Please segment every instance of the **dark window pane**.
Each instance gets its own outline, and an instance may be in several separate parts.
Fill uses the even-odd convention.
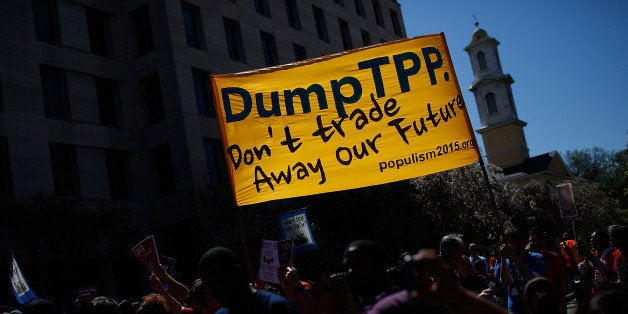
[[[489,114],[497,113],[498,112],[497,103],[496,105],[495,95],[492,93],[488,93],[486,96],[486,100]]]
[[[356,9],[356,13],[360,16],[365,17],[365,11],[364,7],[363,0],[354,0],[355,7]]]
[[[343,48],[346,50],[352,49],[353,47],[351,37],[350,30],[346,21],[340,19],[338,20],[339,24],[340,32],[343,44]]]
[[[156,147],[152,150],[154,158],[156,170],[158,178],[159,193],[162,195],[175,191],[175,182],[173,166],[170,148],[168,143],[161,145]]]
[[[154,73],[140,80],[140,86],[142,90],[143,99],[147,110],[149,123],[153,124],[162,121],[164,118],[164,114],[163,101],[159,78],[158,73]]]
[[[224,18],[224,26],[228,51],[230,59],[238,61],[245,62],[245,58],[240,29],[239,23],[228,18]]]
[[[0,195],[5,196],[12,196],[13,194],[12,176],[9,149],[8,142],[7,138],[0,137]]]
[[[254,0],[254,4],[256,13],[269,17],[270,17],[270,8],[269,10],[268,0]]]
[[[128,168],[128,157],[126,153],[119,151],[107,150],[105,154],[110,194],[111,198],[124,199],[128,198],[128,183],[127,179],[129,171]]]
[[[301,29],[300,17],[299,17],[297,4],[296,0],[285,0],[285,6],[287,14],[288,22],[289,26],[296,29]]]
[[[67,88],[65,76],[62,70],[41,65],[40,70],[44,107],[46,116],[52,118],[59,118],[57,119],[69,118],[70,114],[67,94]]]
[[[209,139],[205,138],[203,141],[208,172],[208,183],[213,186],[218,185],[222,185],[227,179],[226,177],[224,156],[221,141],[214,139]]]
[[[75,147],[70,145],[50,143],[50,152],[53,177],[55,190],[55,194],[59,196],[79,196],[79,178]]]
[[[96,78],[95,83],[100,119],[102,124],[117,126],[118,124],[118,118],[117,114],[119,107],[117,84],[115,81],[101,78]]]
[[[139,57],[153,50],[154,46],[151,23],[149,11],[147,5],[145,5],[134,11],[131,15],[132,20],[134,25],[138,51]]]
[[[479,52],[477,55],[477,59],[479,64],[480,70],[486,70],[487,68],[487,64],[486,62],[485,55],[483,52]]]
[[[278,55],[274,37],[273,35],[264,32],[260,32],[262,48],[264,54],[265,66],[271,66],[279,64],[278,59]]]
[[[376,20],[377,25],[381,27],[385,27],[383,16],[383,15],[379,1],[373,1],[373,8]]]
[[[184,4],[182,10],[186,36],[187,45],[193,47],[201,49],[203,48],[202,31],[201,32],[200,13],[198,7],[193,6],[188,4]]]
[[[108,43],[108,39],[109,29],[107,17],[104,13],[91,9],[86,10],[87,18],[87,22],[90,44],[91,51],[98,54],[107,56],[109,54]]]
[[[366,31],[365,30],[361,30],[361,34],[363,46],[367,46],[372,44],[372,42],[370,34]]]
[[[215,117],[215,110],[211,93],[209,78],[209,74],[198,71],[194,71],[192,74],[194,87],[195,97],[199,115]]]
[[[306,48],[302,46],[294,44],[293,45],[293,49],[294,53],[295,61],[299,61],[307,59]]]
[[[35,0],[32,2],[33,8],[33,14],[35,30],[35,35],[38,40],[50,43],[59,43],[58,16],[56,4],[54,1],[39,0]]]
[[[396,35],[401,37],[403,36],[399,19],[396,11],[391,10],[390,13],[391,19],[393,26],[393,30],[395,34]]]
[[[327,29],[324,15],[323,11],[319,8],[313,6],[313,13],[316,26],[317,34],[319,38],[327,42],[329,42],[329,37]]]

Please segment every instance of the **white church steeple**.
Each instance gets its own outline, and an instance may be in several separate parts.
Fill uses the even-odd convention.
[[[475,131],[482,136],[486,155],[488,162],[504,168],[522,163],[530,155],[523,130],[527,123],[518,119],[511,87],[514,81],[510,75],[503,73],[497,47],[500,43],[495,39],[489,36],[486,31],[478,27],[479,23],[475,22],[476,29],[473,33],[471,42],[464,49],[469,55],[475,79],[469,88],[474,94],[480,118],[481,127]]]

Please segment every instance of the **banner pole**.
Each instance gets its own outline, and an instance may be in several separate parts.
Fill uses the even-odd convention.
[[[245,261],[247,265],[247,267],[250,283],[254,283],[256,282],[254,274],[252,268],[252,266],[247,245],[245,236],[243,220],[242,219],[241,208],[238,206],[236,206],[237,210],[238,223],[240,231],[240,235],[241,237],[244,254]]]
[[[494,213],[496,213],[498,210],[497,206],[493,192],[487,172],[482,156],[480,155],[479,162],[481,167],[486,185],[489,193],[490,201]]]

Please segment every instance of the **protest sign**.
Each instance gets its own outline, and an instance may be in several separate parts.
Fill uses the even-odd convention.
[[[263,240],[260,257],[259,278],[263,281],[279,284],[277,273],[280,266],[291,266],[292,262],[292,241],[290,240],[275,241],[269,240]]]
[[[576,209],[575,201],[573,196],[572,185],[571,183],[563,183],[565,184],[560,184],[556,186],[558,195],[560,211],[561,218],[570,218],[578,216],[577,207]]]
[[[93,285],[95,286],[88,286],[80,288],[78,292],[77,299],[78,301],[82,303],[86,303],[90,302],[95,298],[97,297],[97,286]]]
[[[167,256],[161,255],[160,257],[160,261],[162,266],[165,270],[166,272],[170,274],[174,274],[174,270],[176,265],[177,260],[173,258]]]
[[[292,240],[294,247],[294,254],[298,254],[317,249],[317,246],[313,238],[312,232],[307,217],[305,208],[288,212],[280,215],[280,223],[283,239],[288,239]]]
[[[25,279],[12,251],[11,254],[10,277],[11,289],[13,292],[15,297],[20,304],[24,304],[29,301],[36,297],[35,293],[33,292]]]
[[[155,241],[152,235],[146,238],[137,244],[132,248],[132,251],[149,273],[153,273],[155,268],[160,266],[160,262]]]
[[[252,204],[272,200],[369,186],[412,178],[464,166],[478,161],[479,153],[443,33],[396,41],[281,66],[240,73],[213,75],[212,80],[217,116],[220,126],[234,196],[238,205]]]

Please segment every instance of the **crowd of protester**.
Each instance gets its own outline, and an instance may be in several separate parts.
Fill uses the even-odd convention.
[[[395,265],[389,265],[385,249],[379,243],[368,240],[356,240],[347,245],[341,258],[345,272],[314,278],[302,278],[294,266],[281,266],[278,273],[280,284],[274,290],[262,282],[252,283],[247,279],[241,259],[227,247],[215,247],[208,250],[200,259],[198,266],[198,278],[190,286],[186,286],[158,267],[148,280],[154,292],[139,300],[115,300],[106,296],[100,296],[77,308],[76,313],[133,313],[144,314],[161,313],[230,314],[273,313],[334,314],[425,313],[568,313],[567,302],[575,299],[569,311],[577,313],[628,313],[628,226],[615,225],[593,232],[589,241],[575,241],[566,234],[560,239],[552,238],[541,228],[533,228],[524,232],[513,230],[505,232],[498,243],[492,245],[466,244],[462,234],[448,234],[443,236],[437,249],[422,249],[414,254],[402,253]],[[37,298],[10,313],[60,313],[50,300]]]

